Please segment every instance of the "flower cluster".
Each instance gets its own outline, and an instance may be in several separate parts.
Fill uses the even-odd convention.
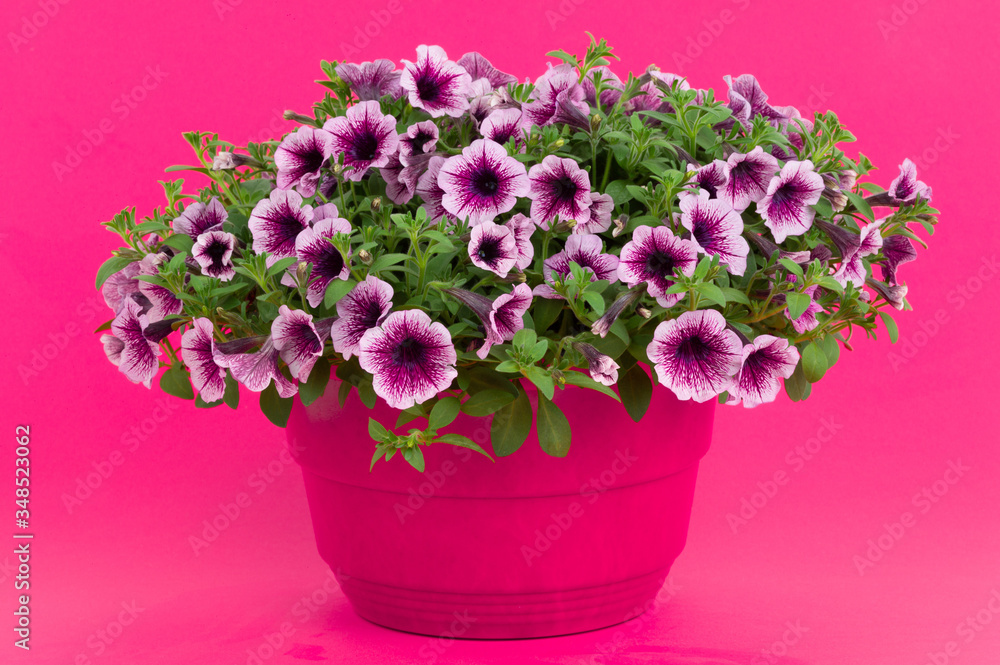
[[[414,62],[323,63],[325,95],[308,114],[285,113],[300,126],[277,140],[239,147],[202,132],[185,133],[200,163],[168,169],[193,171],[206,182],[196,193],[185,193],[183,180],[163,182],[168,204],[139,222],[130,208],[104,224],[127,243],[99,269],[98,284],[114,316],[99,332],[107,357],[131,380],[148,386],[159,374],[162,389],[206,407],[238,403],[240,385],[261,395],[260,406],[272,421],[284,425],[294,397],[307,404],[322,395],[334,375],[342,401],[354,389],[369,407],[378,399],[401,411],[400,423],[426,417],[428,426],[401,436],[373,423],[377,459],[397,452],[421,469],[420,446],[436,442],[479,448],[465,437],[439,433],[460,413],[494,418],[493,451],[507,455],[524,441],[533,419],[528,389],[537,392],[537,409],[552,416],[554,392],[569,385],[601,391],[641,419],[655,381],[680,399],[755,406],[774,400],[782,387],[793,400],[804,399],[859,330],[872,337],[880,320],[894,340],[892,311],[909,308],[900,266],[916,258],[917,228],[931,234],[937,220],[929,189],[906,159],[886,189],[864,178],[874,169],[867,157],[849,158],[840,146],[854,139],[831,111],[804,118],[795,107],[773,105],[754,76],[725,77],[725,100],[655,67],[621,78],[610,69],[611,48],[593,39],[584,56],[552,51],[557,61],[531,83],[522,83],[474,51],[454,60],[439,46],[418,46]],[[547,453],[567,454],[570,433],[538,422],[540,441]]]

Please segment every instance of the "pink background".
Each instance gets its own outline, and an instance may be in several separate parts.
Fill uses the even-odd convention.
[[[10,138],[2,167],[8,194],[0,225],[0,283],[11,308],[4,336],[3,427],[32,426],[32,652],[24,654],[4,627],[0,662],[75,663],[246,663],[249,648],[269,662],[651,663],[992,664],[1000,662],[1000,489],[994,399],[997,365],[997,219],[986,203],[994,194],[998,7],[995,3],[927,1],[814,3],[711,0],[695,3],[564,1],[512,4],[379,0],[349,3],[247,0],[160,3],[12,0],[2,10],[2,124]],[[915,311],[900,315],[901,346],[861,340],[803,404],[778,403],[754,410],[719,408],[715,444],[702,465],[689,541],[655,610],[639,621],[595,633],[542,641],[495,643],[448,642],[390,632],[358,619],[332,584],[315,550],[299,470],[281,458],[283,434],[265,421],[245,392],[246,409],[205,411],[130,384],[105,360],[92,330],[109,317],[93,285],[94,270],[117,244],[98,224],[131,203],[144,215],[161,202],[163,167],[192,160],[181,131],[208,128],[239,144],[288,129],[276,116],[286,107],[305,111],[318,96],[319,59],[412,58],[418,43],[441,44],[453,58],[475,48],[518,77],[539,75],[550,49],[583,50],[585,29],[608,38],[622,58],[616,71],[641,70],[650,62],[688,76],[695,87],[721,87],[723,74],[755,73],[774,103],[836,112],[860,139],[856,146],[883,168],[875,180],[887,186],[903,157],[919,158],[943,215],[929,254],[902,269]],[[252,502],[212,544],[196,553],[188,541],[243,491]],[[0,624],[9,627],[14,604],[12,538],[0,555]],[[13,534],[13,443],[9,435],[0,460],[3,494],[0,522]],[[908,512],[902,537],[860,575],[855,559]],[[112,456],[119,463],[85,501],[67,507],[63,497]],[[734,532],[727,518],[758,491],[760,482],[774,495]],[[947,477],[956,483],[939,482],[934,504],[914,496]],[[794,450],[810,442],[822,445],[807,461]],[[85,154],[61,170],[71,149]],[[967,468],[960,477],[948,472],[950,462]],[[781,470],[785,485],[766,485]],[[121,608],[135,602],[135,620]]]

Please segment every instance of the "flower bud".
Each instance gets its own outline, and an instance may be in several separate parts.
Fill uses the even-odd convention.
[[[217,153],[213,160],[212,170],[216,171],[223,170],[231,170],[241,166],[248,165],[256,167],[261,166],[260,162],[248,156],[229,152],[222,151]]]
[[[373,257],[369,251],[363,249],[358,252],[359,259],[364,265],[368,266],[372,265],[373,261]]]
[[[300,286],[304,286],[308,277],[310,269],[310,264],[304,261],[300,261],[296,267],[296,281]]]
[[[291,110],[285,110],[282,117],[286,120],[291,120],[299,123],[300,124],[305,124],[313,126],[316,126],[316,119],[303,115]]]
[[[381,197],[376,197],[372,199],[370,206],[373,212],[377,212],[381,209],[382,201]]]
[[[652,315],[652,311],[644,306],[639,306],[641,307],[637,307],[636,312],[644,319],[649,319]]]
[[[595,113],[590,118],[590,126],[592,133],[598,130],[600,126],[602,119],[600,115]]]
[[[561,138],[560,138],[553,144],[555,148],[557,148],[561,147],[565,144],[565,140]]]
[[[627,223],[629,219],[628,215],[624,215],[624,214],[613,220],[614,230],[613,228],[612,235],[613,237],[617,237],[625,230]]]

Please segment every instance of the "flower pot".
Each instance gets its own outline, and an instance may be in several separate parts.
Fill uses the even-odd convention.
[[[442,444],[425,448],[426,471],[419,473],[398,457],[369,469],[374,446],[366,431],[369,416],[392,428],[398,414],[380,401],[373,411],[364,407],[354,391],[341,409],[334,379],[324,396],[306,408],[296,400],[286,432],[292,452],[301,465],[319,552],[336,573],[341,586],[359,616],[382,626],[425,635],[488,639],[554,636],[607,627],[640,614],[657,593],[686,539],[698,463],[710,445],[715,403],[679,402],[670,391],[658,386],[643,422],[633,423],[622,406],[597,392],[569,386],[554,397],[573,424],[572,444],[567,458],[551,458],[540,449],[534,432],[515,454],[492,461],[470,450]],[[448,429],[471,437],[489,451],[489,419],[461,415]]]

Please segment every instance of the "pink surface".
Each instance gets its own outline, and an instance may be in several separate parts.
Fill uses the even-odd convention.
[[[614,410],[576,430],[568,457],[546,456],[532,434],[516,454],[492,460],[461,446],[431,446],[425,453],[426,466],[423,475],[407,464],[378,463],[369,471],[373,447],[364,444],[369,416],[392,428],[399,413],[380,402],[369,412],[353,392],[341,408],[333,382],[324,395],[307,407],[294,406],[286,433],[290,453],[301,465],[319,552],[337,576],[341,589],[361,616],[382,626],[430,636],[446,635],[480,639],[506,639],[568,635],[615,625],[642,613],[663,585],[687,535],[698,464],[710,445],[715,403],[680,402],[668,391],[657,392],[642,423],[636,423],[606,395],[572,386],[555,394],[553,400],[565,413],[594,414]],[[491,421],[460,414],[448,430],[487,445]]]
[[[0,223],[0,283],[12,308],[4,338],[3,422],[9,436],[20,423],[32,426],[31,654],[14,647],[10,627],[0,647],[0,662],[75,663],[512,663],[824,663],[992,665],[1000,661],[1000,465],[996,445],[997,219],[988,202],[994,187],[998,7],[995,3],[923,1],[622,3],[570,0],[513,5],[377,0],[368,4],[249,0],[143,3],[16,0],[4,4],[0,120],[12,138],[2,164],[7,202]],[[899,316],[901,344],[859,343],[804,404],[717,410],[715,443],[700,467],[689,541],[655,607],[640,620],[603,631],[543,641],[490,643],[438,640],[386,631],[355,616],[316,551],[300,471],[282,452],[283,435],[253,409],[202,411],[128,383],[107,363],[90,331],[107,317],[92,279],[115,240],[96,224],[131,203],[144,214],[161,201],[162,167],[191,159],[179,132],[212,128],[238,143],[288,128],[277,116],[284,108],[306,109],[319,95],[318,60],[340,58],[412,58],[418,43],[441,43],[453,57],[476,48],[518,76],[537,76],[551,48],[581,49],[588,29],[610,39],[623,59],[617,71],[641,69],[650,61],[690,77],[695,87],[721,86],[723,74],[755,73],[774,102],[811,110],[832,107],[860,140],[856,147],[884,167],[878,181],[887,186],[903,157],[916,157],[944,215],[930,253],[902,269],[916,311]],[[0,610],[11,627],[15,600],[14,542],[8,534],[0,556]],[[13,533],[14,446],[10,437],[2,458],[7,534]],[[240,513],[208,542],[204,527],[239,501]],[[88,478],[99,487],[66,502]]]

